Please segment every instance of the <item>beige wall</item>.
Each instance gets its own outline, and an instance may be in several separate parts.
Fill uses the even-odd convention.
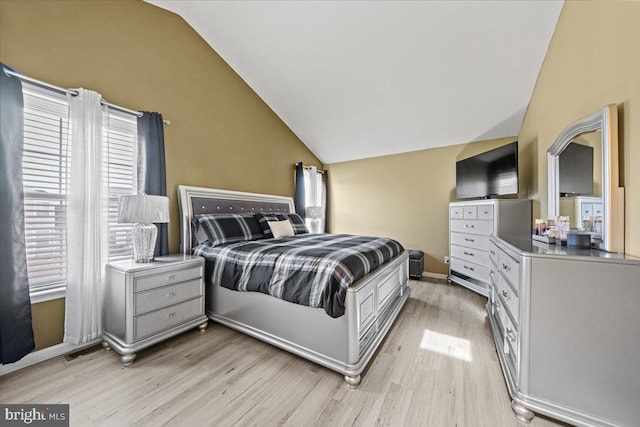
[[[328,227],[331,232],[383,236],[397,239],[408,249],[419,249],[425,251],[425,271],[447,274],[447,267],[442,258],[448,254],[448,203],[455,200],[455,162],[501,145],[514,141],[515,137],[501,139],[446,147],[327,165],[329,182],[329,218]],[[521,169],[528,163],[523,157],[527,153],[521,153]]]
[[[216,53],[179,16],[140,1],[30,1],[0,0],[0,60],[29,76],[63,87],[84,87],[98,91],[110,102],[132,109],[161,112],[172,124],[165,128],[167,187],[171,200],[170,249],[175,253],[179,247],[179,218],[176,197],[176,186],[182,184],[293,196],[293,165],[298,161],[321,166],[318,160],[274,113]],[[41,322],[62,325],[60,303],[55,301],[34,305],[34,312],[47,314],[34,316],[37,343],[55,344],[60,334]]]
[[[537,164],[529,196],[537,200],[534,207],[534,216],[546,215],[547,193],[546,150],[551,146],[561,131],[573,122],[597,111],[607,104],[618,104],[619,130],[622,184],[626,193],[625,226],[625,247],[628,254],[640,256],[640,153],[640,118],[636,102],[640,104],[640,11],[640,2],[604,1],[579,2],[567,1],[564,6],[531,99],[518,139],[523,148],[533,147],[537,154]]]

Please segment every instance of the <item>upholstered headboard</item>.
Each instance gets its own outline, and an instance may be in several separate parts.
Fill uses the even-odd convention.
[[[195,215],[207,213],[240,213],[281,212],[286,213],[295,211],[292,197],[231,191],[179,185],[177,191],[181,222],[181,237],[180,252],[190,254],[192,249],[192,234],[191,223]]]

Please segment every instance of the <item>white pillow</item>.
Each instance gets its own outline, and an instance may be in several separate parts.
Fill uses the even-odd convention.
[[[267,221],[267,225],[268,224],[273,234],[273,237],[276,238],[286,237],[295,235],[291,222],[287,219],[288,220],[276,221]]]

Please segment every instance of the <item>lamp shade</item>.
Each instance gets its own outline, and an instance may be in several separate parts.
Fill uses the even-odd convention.
[[[142,195],[125,195],[120,197],[118,219],[118,223],[141,223],[145,224],[158,223],[169,223],[169,199],[165,196]]]

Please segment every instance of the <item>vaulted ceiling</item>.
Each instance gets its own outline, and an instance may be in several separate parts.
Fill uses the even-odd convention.
[[[517,135],[562,6],[560,1],[242,1],[146,0],[178,14],[202,36],[314,153],[324,164]]]

